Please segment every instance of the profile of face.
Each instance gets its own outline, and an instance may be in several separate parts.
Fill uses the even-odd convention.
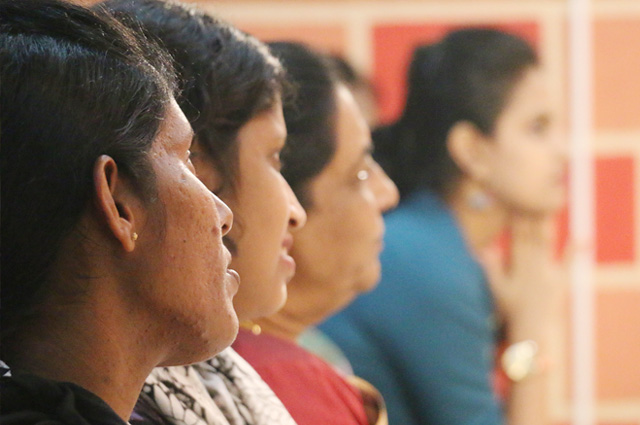
[[[306,214],[286,181],[280,173],[280,153],[284,146],[287,133],[279,98],[271,108],[258,114],[242,127],[237,135],[238,153],[238,178],[232,194],[221,194],[222,199],[235,211],[236,223],[228,236],[234,247],[232,266],[241,276],[242,282],[234,303],[239,320],[250,320],[272,314],[282,307],[287,297],[287,284],[295,273],[296,265],[289,252],[293,243],[293,234],[306,223]],[[199,176],[211,190],[218,186],[219,178],[211,161],[207,161],[205,155],[195,155],[194,162]]]
[[[553,110],[549,100],[548,92],[542,71],[537,68],[529,68],[517,84],[496,123],[494,135],[486,144],[486,175],[483,181],[494,197],[511,211],[529,214],[544,214],[552,212],[561,207],[565,200],[565,181],[567,158],[566,141],[561,137]]]
[[[318,300],[325,300],[332,304],[330,313],[346,305],[358,294],[372,289],[379,280],[381,268],[379,258],[383,245],[384,224],[382,213],[398,204],[398,192],[396,187],[372,157],[372,146],[369,128],[349,89],[339,84],[336,88],[336,149],[333,157],[324,169],[308,184],[312,206],[307,210],[308,218],[306,226],[296,235],[292,253],[299,267],[290,291],[297,290],[296,285],[303,285],[305,294]]]
[[[135,224],[139,237],[132,255],[144,256],[138,263],[142,269],[137,274],[143,280],[132,286],[134,305],[149,314],[151,323],[160,329],[161,340],[169,347],[164,364],[183,364],[202,360],[220,351],[232,343],[238,331],[238,320],[231,301],[239,288],[238,274],[228,268],[232,257],[221,239],[231,228],[233,217],[231,210],[196,177],[194,168],[189,158],[193,134],[189,123],[176,103],[172,102],[159,133],[150,150],[149,157],[155,173],[158,199],[149,206],[144,222]]]

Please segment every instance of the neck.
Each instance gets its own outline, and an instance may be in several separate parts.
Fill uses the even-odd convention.
[[[268,317],[258,319],[254,321],[262,327],[262,332],[266,333],[295,342],[302,333],[312,326],[322,321],[337,309],[337,296],[327,296],[327,285],[313,279],[300,267],[295,276],[288,285],[288,296],[286,304],[276,313]],[[346,301],[338,305],[346,305]]]
[[[261,332],[294,342],[296,342],[300,335],[311,325],[299,320],[294,316],[290,315],[285,311],[281,311],[269,317],[257,319],[254,323],[260,326]]]
[[[46,310],[41,312],[36,323],[20,331],[17,341],[12,345],[17,348],[6,360],[12,369],[27,372],[51,380],[75,383],[98,396],[112,408],[118,416],[127,422],[140,393],[144,381],[153,368],[160,361],[146,345],[141,331],[129,332],[136,327],[116,318],[126,318],[126,314],[111,297],[105,296],[101,298],[91,296],[86,300],[70,304],[48,303]]]
[[[464,181],[460,183],[457,189],[448,199],[448,203],[472,252],[476,254],[480,253],[483,249],[492,244],[505,228],[508,220],[508,212],[497,201],[493,200],[487,205],[481,208],[471,205],[469,199],[475,194],[473,193],[481,190],[476,183]]]

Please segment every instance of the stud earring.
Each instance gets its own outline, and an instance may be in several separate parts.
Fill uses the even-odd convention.
[[[132,240],[135,241],[137,241],[138,237],[138,234],[135,232],[133,232],[132,236]]]

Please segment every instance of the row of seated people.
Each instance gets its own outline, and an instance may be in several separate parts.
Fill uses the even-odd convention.
[[[3,273],[1,301],[3,377],[0,382],[2,423],[126,424],[354,424],[543,423],[545,371],[537,369],[561,288],[550,273],[548,221],[562,203],[565,157],[544,92],[544,80],[534,50],[523,40],[493,29],[455,30],[439,43],[416,49],[410,71],[407,105],[399,121],[372,133],[336,60],[305,45],[286,41],[265,44],[220,19],[188,5],[158,0],[108,0],[89,9],[57,0],[1,0],[0,5]],[[358,378],[307,350],[314,326],[335,315],[320,326],[345,355]],[[509,347],[503,358],[512,384],[504,408],[491,385],[499,329]],[[511,231],[511,259],[506,273],[493,243],[506,228]]]

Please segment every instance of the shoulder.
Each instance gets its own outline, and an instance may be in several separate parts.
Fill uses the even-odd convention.
[[[266,335],[261,335],[255,338],[240,338],[233,346],[256,370],[264,380],[273,390],[299,424],[342,423],[352,424],[366,423],[363,401],[359,391],[332,367],[320,358],[293,343]],[[248,348],[252,341],[259,341],[255,346]],[[341,418],[336,422],[336,418]]]
[[[126,424],[105,402],[92,393],[72,383],[52,381],[29,374],[17,374],[11,377],[0,377],[0,393],[2,400],[2,412],[0,416],[3,425],[34,424],[62,424],[85,425],[93,424],[100,425],[122,425]]]

